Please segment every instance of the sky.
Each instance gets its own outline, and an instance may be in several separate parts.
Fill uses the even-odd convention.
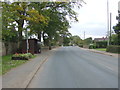
[[[83,0],[88,4],[83,4],[83,8],[82,6],[79,10],[77,9],[74,10],[78,13],[78,18],[79,22],[76,22],[71,24],[71,28],[69,30],[70,33],[72,33],[72,35],[79,35],[83,40],[84,38],[84,31],[85,33],[85,38],[92,37],[94,40],[94,38],[98,38],[105,37],[107,34],[107,30],[108,32],[107,27],[107,0]],[[116,16],[118,16],[118,1],[120,1],[120,0],[108,0],[109,2],[109,14],[111,11],[112,15],[112,27],[115,26],[118,21],[116,20]],[[114,31],[113,28],[112,31]]]

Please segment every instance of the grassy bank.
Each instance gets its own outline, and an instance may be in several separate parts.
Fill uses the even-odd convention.
[[[94,50],[105,51],[106,51],[106,48],[97,48]]]
[[[0,76],[2,73],[2,57],[0,55]]]
[[[7,56],[2,56],[2,72],[0,72],[0,74],[4,75],[2,74],[4,74],[13,68],[14,68],[28,61],[29,60],[11,60],[12,55],[5,55]],[[35,57],[34,55],[33,58]]]

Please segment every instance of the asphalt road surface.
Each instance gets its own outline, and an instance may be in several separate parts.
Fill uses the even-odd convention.
[[[70,46],[68,47],[62,47],[57,50],[54,50],[54,52],[52,56],[48,58],[48,59],[42,66],[32,80],[28,87],[29,88],[118,88],[118,58],[101,54],[96,53],[81,49],[78,47],[74,47]]]

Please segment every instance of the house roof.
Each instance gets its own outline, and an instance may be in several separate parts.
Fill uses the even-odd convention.
[[[95,38],[94,41],[107,41],[108,39],[106,36],[105,38],[103,37],[101,38]]]

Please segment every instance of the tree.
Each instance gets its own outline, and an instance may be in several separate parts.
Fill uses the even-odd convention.
[[[113,28],[114,30],[117,35],[118,40],[119,38],[120,38],[120,22],[115,26]],[[120,40],[119,40],[118,41],[118,45],[120,45]]]
[[[115,26],[113,28],[116,34],[120,34],[120,22]]]
[[[85,42],[83,43],[88,45],[92,43],[92,37],[88,37],[90,38],[87,38],[83,41]]]
[[[72,44],[76,45],[80,46],[78,45],[82,44],[82,39],[77,35],[73,36],[72,35],[71,40]]]
[[[66,32],[68,32],[68,28],[70,28],[70,24],[67,18],[67,16],[69,17],[71,21],[78,21],[77,18],[76,13],[73,9],[74,5],[76,5],[76,3],[74,3],[68,2],[70,3],[62,2],[49,2],[49,4],[48,2],[46,6],[47,8],[49,7],[48,11],[49,9],[49,11],[48,15],[50,19],[47,26],[44,28],[44,32],[48,34],[49,42],[49,46],[50,50],[51,48],[52,37],[53,39],[55,35],[56,37],[56,33],[57,31],[62,32],[58,34],[62,35],[60,34],[65,31]]]
[[[118,38],[118,34],[112,34],[111,39],[113,45],[118,45],[119,39]]]
[[[48,2],[34,2],[30,3],[30,9],[35,8],[33,9],[37,10],[38,14],[42,16],[40,19],[41,21],[36,22],[36,23],[33,21],[29,21],[29,27],[31,30],[31,34],[36,34],[36,37],[37,35],[39,40],[41,43],[41,34],[43,30],[43,28],[47,25],[49,18],[48,16],[47,18],[47,13],[49,12],[45,9],[44,8],[46,7],[46,3]],[[38,19],[38,17],[35,18]],[[32,15],[32,14],[31,13],[31,15]]]
[[[58,41],[61,36],[61,34],[69,36],[70,35],[66,35],[70,32],[68,32],[68,28],[70,28],[70,22],[77,21],[77,13],[74,11],[74,7],[78,7],[82,4],[81,3],[75,2],[68,2],[70,3],[64,2],[19,2],[7,3],[5,1],[2,5],[3,13],[4,14],[3,17],[3,40],[7,41],[11,41],[16,40],[16,42],[19,42],[19,49],[21,49],[21,42],[23,38],[23,32],[27,29],[29,28],[29,35],[34,35],[38,36],[38,38],[41,42],[41,35],[43,36],[44,42],[45,40],[45,34],[49,35],[48,36],[49,47],[51,50],[51,46],[52,42],[56,43]],[[64,41],[69,38],[66,37]],[[27,25],[27,27],[24,27],[24,25]],[[26,21],[27,23],[27,24],[25,23]],[[17,40],[15,39],[18,38]],[[60,33],[57,33],[58,32]]]
[[[3,39],[6,40],[13,40],[13,37],[16,38],[15,35],[18,37],[19,45],[19,49],[23,48],[20,46],[22,46],[21,43],[23,36],[23,34],[22,36],[24,29],[25,31],[25,27],[22,27],[25,25],[25,21],[35,23],[35,24],[40,22],[42,23],[46,23],[46,21],[45,17],[36,10],[35,9],[30,7],[31,5],[30,3],[26,2],[15,2],[11,3],[3,3],[2,5],[3,9],[2,7],[3,11],[3,31],[2,29],[3,33]],[[11,39],[12,34],[13,36]],[[18,30],[15,29],[18,28]],[[14,33],[17,32],[17,34]],[[7,37],[8,36],[10,37]]]
[[[7,41],[12,42],[14,42],[18,40],[15,38],[18,38],[18,35],[16,34],[18,34],[16,30],[15,29],[16,24],[15,26],[14,21],[13,18],[12,20],[13,15],[12,11],[11,13],[9,7],[11,6],[7,3],[6,2],[2,3],[2,40],[9,42]]]

